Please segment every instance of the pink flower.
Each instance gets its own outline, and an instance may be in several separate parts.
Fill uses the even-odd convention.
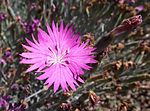
[[[69,0],[64,0],[64,4],[65,2],[67,5],[68,1]]]
[[[72,27],[68,27],[68,24],[65,28],[63,22],[61,22],[60,27],[61,28],[58,28],[58,24],[55,25],[53,21],[52,25],[52,29],[47,23],[47,27],[48,33],[39,28],[38,33],[38,40],[37,42],[32,34],[32,36],[33,42],[27,39],[26,40],[29,45],[30,46],[24,45],[22,46],[28,50],[28,51],[21,54],[23,58],[20,63],[27,64],[31,64],[31,67],[27,69],[27,72],[32,72],[30,71],[36,70],[36,72],[42,72],[42,76],[41,74],[37,79],[41,80],[45,80],[46,79],[45,83],[49,88],[53,83],[54,85],[54,92],[56,92],[60,86],[61,86],[64,92],[69,90],[67,85],[69,85],[71,89],[76,90],[76,86],[80,85],[76,82],[78,81],[82,83],[84,83],[84,81],[79,76],[84,74],[84,70],[90,70],[91,67],[87,64],[91,63],[95,63],[98,61],[94,60],[94,56],[93,56],[95,48],[92,48],[87,46],[88,42],[84,43],[81,43],[80,39],[78,34],[74,34],[73,28]]]
[[[136,7],[135,6],[135,10],[138,12],[140,12],[144,10],[144,5],[140,5]]]
[[[120,4],[124,4],[125,2],[130,3],[135,3],[137,1],[135,0],[117,0]]]

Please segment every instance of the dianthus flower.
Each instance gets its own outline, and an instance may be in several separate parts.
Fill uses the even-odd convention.
[[[5,13],[1,12],[0,13],[0,23],[7,18],[7,15]]]
[[[117,0],[120,4],[124,4],[125,2],[128,3],[135,3],[137,1],[135,0]]]
[[[31,64],[31,67],[27,69],[27,72],[32,72],[30,71],[36,70],[36,72],[42,72],[42,74],[36,79],[42,80],[46,80],[45,85],[49,87],[53,84],[54,84],[54,92],[55,92],[59,89],[60,85],[65,93],[67,91],[69,90],[68,86],[75,91],[76,90],[76,86],[79,86],[78,82],[84,83],[80,76],[84,74],[84,70],[89,70],[92,68],[88,65],[91,63],[95,63],[98,61],[94,60],[94,56],[93,56],[95,48],[94,48],[87,46],[88,42],[82,43],[81,42],[79,36],[79,34],[75,34],[72,26],[68,28],[68,25],[64,27],[64,25],[62,21],[59,28],[57,23],[56,26],[54,22],[52,24],[52,29],[47,23],[47,29],[48,33],[39,28],[38,31],[38,40],[35,39],[33,35],[32,36],[33,42],[27,39],[26,40],[29,45],[30,46],[24,45],[23,46],[24,48],[28,50],[28,52],[25,52],[20,55],[24,58],[21,61],[21,63],[26,64]]]

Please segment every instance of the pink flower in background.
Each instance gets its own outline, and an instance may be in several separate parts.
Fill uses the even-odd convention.
[[[144,10],[144,5],[140,5],[136,7],[135,6],[135,10],[138,12],[140,12]]]
[[[120,4],[124,4],[125,2],[130,3],[135,3],[137,1],[135,0],[117,0]]]
[[[0,12],[0,23],[6,19],[7,18],[7,14],[6,14],[2,12]]]
[[[78,81],[82,83],[85,82],[79,76],[84,74],[84,70],[89,70],[91,67],[87,64],[92,63],[96,63],[96,60],[94,60],[94,56],[92,55],[96,52],[92,52],[96,49],[87,46],[88,42],[84,43],[81,43],[80,39],[78,34],[74,34],[73,28],[71,26],[69,29],[68,25],[64,27],[63,21],[62,23],[61,21],[60,28],[58,28],[58,24],[55,25],[53,21],[52,25],[52,29],[47,23],[47,27],[48,33],[47,33],[41,29],[38,30],[38,40],[37,42],[33,36],[32,35],[33,42],[27,39],[25,40],[28,42],[29,46],[25,45],[22,46],[28,50],[28,51],[21,54],[23,58],[20,63],[27,64],[31,64],[31,67],[27,69],[27,72],[32,72],[30,71],[36,70],[36,72],[44,72],[37,79],[42,80],[46,79],[45,83],[49,88],[53,83],[54,85],[54,92],[56,92],[60,86],[61,86],[64,91],[64,92],[69,90],[68,85],[75,91],[76,90],[76,86],[79,86],[77,82]]]
[[[68,1],[68,0],[64,0],[64,1],[67,5]]]

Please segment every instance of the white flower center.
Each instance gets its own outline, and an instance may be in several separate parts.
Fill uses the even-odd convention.
[[[55,63],[62,63],[62,58],[64,57],[56,56],[55,61]]]
[[[48,55],[46,62],[47,65],[57,64],[58,63],[62,64],[64,62],[63,57],[64,56],[57,56],[54,58],[53,58],[49,56]]]
[[[50,47],[51,52],[53,53],[53,57],[51,56],[47,56],[46,63],[49,67],[50,66],[53,64],[57,64],[57,63],[65,65],[66,63],[65,64],[66,59],[64,58],[66,54],[67,55],[69,53],[69,49],[65,51],[64,52],[64,53],[57,55],[59,54],[56,54]]]

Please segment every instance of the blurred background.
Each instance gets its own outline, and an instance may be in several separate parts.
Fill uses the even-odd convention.
[[[150,111],[150,0],[0,0],[0,111]],[[93,66],[93,70],[86,72],[84,77],[85,83],[78,88],[76,92],[71,91],[63,94],[62,89],[54,95],[52,87],[49,89],[43,89],[44,86],[43,81],[38,81],[33,73],[24,73],[28,66],[19,64],[20,58],[19,54],[26,50],[22,48],[21,44],[26,44],[25,38],[31,39],[31,34],[35,34],[36,37],[38,27],[40,27],[46,31],[45,25],[47,22],[51,25],[52,21],[59,23],[64,20],[65,24],[74,25],[76,32],[79,32],[83,41],[90,40],[90,45],[93,46],[110,31],[116,27],[125,19],[139,14],[142,15],[143,21],[141,25],[113,39],[106,49],[106,51],[102,54],[102,58],[97,67]]]

